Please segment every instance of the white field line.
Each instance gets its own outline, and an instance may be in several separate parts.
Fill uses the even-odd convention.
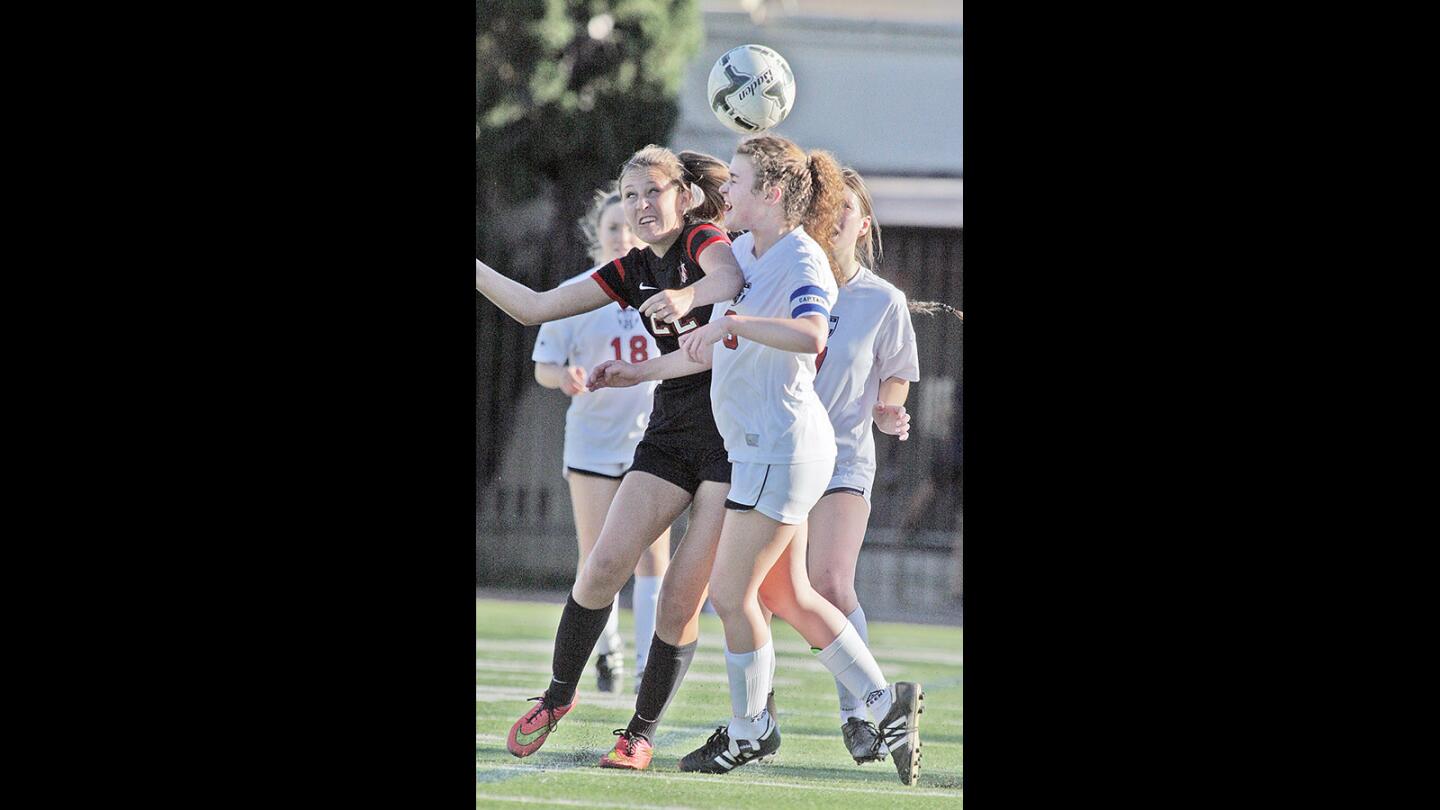
[[[889,797],[939,797],[959,800],[964,793],[960,789],[951,791],[918,789],[895,785],[871,788],[825,786],[738,777],[736,771],[722,775],[698,774],[662,774],[646,770],[642,778],[682,782],[708,782],[717,786],[736,783],[750,785],[827,792],[847,792]],[[566,775],[591,776],[601,778],[611,778],[603,773],[604,769],[580,766],[492,765],[480,767],[484,770],[529,771],[536,773],[554,773],[561,776]]]
[[[476,673],[490,673],[492,677],[499,678],[508,675],[534,675],[539,677],[542,690],[547,684],[552,671],[549,662],[522,663],[477,659],[475,665]],[[785,673],[829,673],[820,662],[797,660],[789,661],[777,660],[777,673],[773,684],[784,687],[799,685],[802,681]],[[728,683],[728,674],[723,660],[708,661],[698,658],[693,663],[685,678],[685,682]],[[911,671],[909,667],[891,662],[880,662],[882,671],[889,681],[906,680],[905,675]],[[591,688],[587,692],[594,693],[593,668],[588,666],[581,684],[582,690],[588,682]],[[633,672],[631,667],[626,667],[624,674],[627,682],[633,688]]]
[[[675,739],[703,739],[715,730],[715,726],[670,726],[662,724],[661,730]],[[784,739],[801,739],[844,742],[838,724],[834,734],[822,734],[782,731]],[[476,742],[500,746],[506,743],[507,737],[502,735],[475,733]],[[923,743],[924,724],[921,728]]]
[[[685,683],[730,683],[730,677],[723,672],[698,672],[691,670],[685,676]],[[550,666],[535,670],[533,675],[540,676],[535,687],[543,692],[550,686]],[[585,690],[585,695],[596,695],[595,683],[589,673],[585,673],[587,679],[580,683],[580,689]],[[775,686],[798,686],[802,683],[792,677],[782,677],[775,675]],[[482,672],[491,668],[475,661],[475,672]],[[517,670],[502,670],[513,675],[525,675]],[[634,679],[625,679],[634,690]],[[632,703],[635,699],[635,692],[628,692]]]
[[[884,646],[879,646],[871,649],[878,660],[963,666],[963,653],[934,649],[891,648]],[[553,641],[513,640],[499,640],[476,638],[476,652],[497,651],[516,653],[531,653],[549,657],[553,652]],[[815,657],[807,645],[782,642],[775,643],[776,654],[780,657],[794,657],[813,661]],[[716,638],[711,644],[702,639],[697,651],[697,657],[703,654],[712,654],[723,659],[724,648],[722,639]]]
[[[538,662],[532,663],[519,663],[511,661],[499,661],[477,660],[475,666],[477,672],[520,674],[530,674],[543,676],[541,689],[548,684],[548,679],[552,672],[550,664]],[[687,682],[693,680],[701,682],[719,682],[728,683],[728,676],[722,667],[717,667],[715,672],[708,672],[692,668],[685,678]],[[773,683],[780,686],[798,686],[802,681],[777,675]],[[627,667],[626,674],[633,689],[633,676]],[[586,677],[592,677],[593,670],[587,670]],[[587,690],[587,694],[594,694],[594,688]]]
[[[639,805],[632,803],[619,804],[552,798],[545,799],[514,796],[501,796],[492,794],[482,793],[477,790],[476,798],[488,800],[531,804],[556,805],[603,808],[623,808],[627,810],[634,810],[638,807],[651,807],[663,810],[699,810],[680,805]]]

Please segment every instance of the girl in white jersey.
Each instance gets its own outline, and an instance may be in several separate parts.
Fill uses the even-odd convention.
[[[833,264],[813,233],[830,242],[842,204],[843,181],[832,157],[819,151],[808,156],[788,140],[765,135],[742,143],[730,165],[731,180],[725,187],[728,228],[751,230],[732,245],[745,277],[745,287],[730,305],[725,316],[680,337],[681,346],[694,362],[713,364],[710,401],[732,465],[730,495],[710,580],[711,600],[724,625],[733,716],[705,744],[682,759],[681,770],[722,773],[778,750],[780,731],[764,705],[774,677],[774,651],[761,599],[820,651],[819,660],[846,686],[866,696],[866,707],[878,721],[903,783],[914,784],[920,769],[918,720],[922,696],[918,683],[888,684],[868,649],[842,613],[812,590],[806,573],[803,543],[796,547],[797,531],[831,479],[837,449],[828,414],[813,389],[816,355],[825,349],[830,315],[837,289]],[[592,373],[592,384],[625,384],[638,375],[608,363]]]
[[[909,417],[904,408],[910,382],[919,381],[915,335],[905,294],[873,272],[879,233],[870,196],[859,174],[848,167],[842,171],[846,186],[844,210],[838,225],[834,249],[843,277],[830,321],[830,335],[825,352],[817,358],[816,392],[827,411],[836,434],[837,456],[833,473],[823,496],[808,514],[808,568],[813,587],[844,614],[868,645],[868,625],[854,588],[856,565],[870,514],[870,501],[876,469],[875,442],[870,425],[903,441],[908,437]],[[857,764],[884,758],[884,750],[875,728],[866,721],[862,699],[837,679],[842,736]]]
[[[589,369],[610,358],[641,361],[659,353],[636,312],[613,303],[600,309],[542,325],[532,354],[537,382],[573,398],[566,414],[563,473],[569,487],[579,547],[577,575],[582,571],[648,422],[656,382],[628,389],[589,393],[584,385]],[[652,637],[661,580],[669,560],[670,533],[667,527],[640,559],[635,568],[634,607],[635,673],[643,673]],[[618,189],[597,192],[595,202],[580,222],[592,262],[599,265],[646,246],[635,238],[625,221]],[[603,692],[619,692],[624,667],[617,611],[612,610],[596,647],[597,688]],[[587,283],[596,268],[592,268],[564,283]]]

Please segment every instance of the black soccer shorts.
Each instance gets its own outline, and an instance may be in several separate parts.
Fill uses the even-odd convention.
[[[714,481],[729,484],[731,467],[725,447],[685,448],[658,444],[643,438],[636,448],[633,462],[628,472],[645,472],[682,488],[693,496],[702,481]]]

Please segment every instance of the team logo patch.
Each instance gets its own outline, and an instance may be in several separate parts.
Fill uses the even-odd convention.
[[[688,275],[686,266],[682,261],[679,266],[679,273],[680,283],[684,284],[688,283]]]
[[[623,330],[632,330],[638,325],[639,313],[633,309],[620,309],[617,311],[619,327]]]
[[[834,316],[832,315],[829,319],[830,326],[829,327],[829,336],[833,337],[835,331],[839,320],[839,316]]]
[[[751,287],[751,282],[747,281],[743,284],[742,290],[732,301],[732,305],[737,305],[743,301]]]

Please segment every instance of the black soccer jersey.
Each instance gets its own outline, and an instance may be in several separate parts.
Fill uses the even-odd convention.
[[[638,307],[661,290],[686,288],[705,276],[697,258],[706,250],[719,245],[719,249],[729,250],[730,240],[724,231],[709,222],[688,224],[663,256],[658,257],[648,248],[637,248],[597,270],[591,276],[606,294],[624,308]],[[646,438],[655,441],[672,440],[678,442],[702,441],[696,433],[703,434],[703,441],[718,440],[711,410],[709,391],[711,372],[707,370],[696,374],[665,380],[657,389]],[[642,318],[645,328],[654,338],[663,355],[679,350],[678,336],[709,323],[714,304],[695,307],[677,323],[671,324],[652,318]]]

